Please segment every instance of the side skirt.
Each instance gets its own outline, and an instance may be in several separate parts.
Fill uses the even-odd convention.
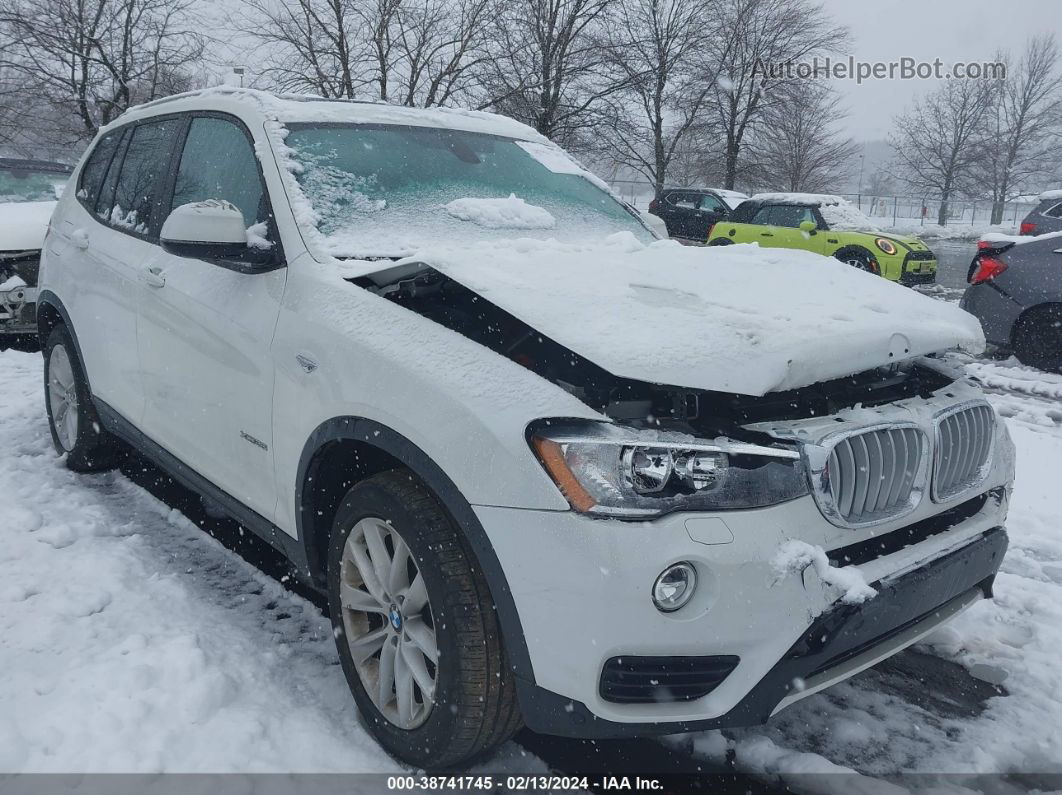
[[[303,545],[262,516],[185,464],[147,436],[105,402],[94,396],[94,401],[99,417],[105,428],[152,462],[183,486],[220,506],[228,516],[266,542],[280,553],[294,566],[296,575],[301,583],[316,590],[311,576]]]

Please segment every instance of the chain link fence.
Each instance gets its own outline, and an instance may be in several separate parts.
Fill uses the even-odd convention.
[[[912,195],[896,196],[844,193],[837,194],[849,200],[881,226],[907,227],[933,225],[937,224],[940,200]],[[993,203],[989,200],[954,199],[949,202],[946,226],[990,227]],[[639,209],[646,209],[654,194],[653,186],[646,181],[630,180],[609,180],[610,186],[623,200]],[[1012,201],[1004,204],[1001,227],[1017,229],[1022,219],[1036,206],[1035,202]]]

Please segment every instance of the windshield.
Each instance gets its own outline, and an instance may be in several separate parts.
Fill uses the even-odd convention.
[[[68,175],[51,171],[14,168],[0,168],[0,203],[12,203],[54,201],[60,197]]]
[[[844,231],[858,231],[875,232],[879,231],[874,222],[850,202],[845,201],[837,204],[822,204],[819,208],[821,213],[829,228],[833,230]]]
[[[560,150],[549,146],[480,133],[394,125],[290,124],[285,144],[293,150],[298,182],[313,208],[315,226],[325,240],[326,253],[335,257],[400,256],[432,244],[529,237],[570,242],[598,239],[620,231],[630,231],[647,243],[654,238],[644,225]]]

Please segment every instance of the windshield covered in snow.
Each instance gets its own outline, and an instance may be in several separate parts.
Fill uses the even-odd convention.
[[[850,202],[842,200],[840,203],[822,204],[819,208],[823,217],[830,229],[841,231],[861,231],[874,232],[879,231],[874,222]]]
[[[324,239],[327,254],[337,257],[404,256],[426,245],[523,237],[575,242],[600,239],[620,231],[630,231],[647,243],[654,237],[639,220],[558,147],[486,134],[436,128],[392,125],[289,124],[285,144],[293,150],[297,179],[313,210],[312,222]]]
[[[56,201],[61,194],[68,175],[50,171],[16,168],[0,168],[0,203],[16,203],[50,201]]]

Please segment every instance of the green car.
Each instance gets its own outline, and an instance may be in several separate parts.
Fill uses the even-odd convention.
[[[938,264],[934,254],[919,238],[882,233],[854,204],[836,196],[789,193],[756,195],[740,204],[726,220],[719,221],[709,230],[708,246],[755,242],[764,247],[796,248],[834,257],[853,266],[906,285],[934,283]]]

